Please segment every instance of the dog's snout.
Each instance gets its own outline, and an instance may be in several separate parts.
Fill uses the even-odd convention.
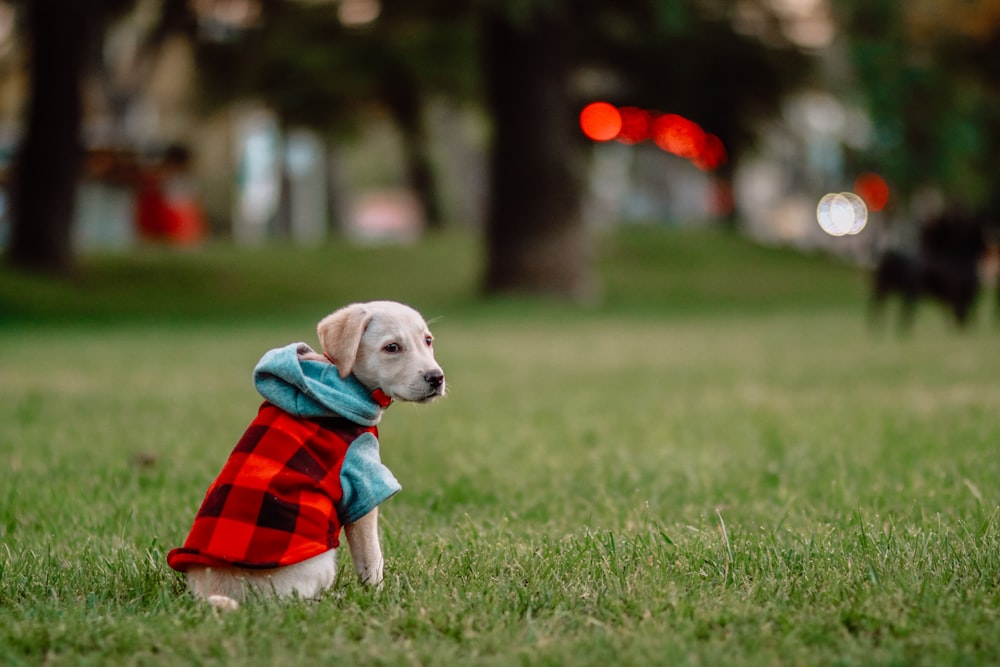
[[[424,379],[431,387],[438,388],[444,383],[444,373],[440,370],[432,370],[424,373]]]

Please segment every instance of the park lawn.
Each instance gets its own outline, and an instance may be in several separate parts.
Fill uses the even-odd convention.
[[[1000,416],[1000,357],[988,307],[970,332],[956,333],[932,307],[922,308],[913,335],[874,334],[866,327],[863,279],[858,271],[824,258],[759,247],[721,234],[634,230],[602,240],[600,259],[605,299],[589,308],[517,299],[483,302],[475,299],[476,247],[467,238],[434,239],[412,249],[242,251],[217,247],[195,255],[152,252],[133,258],[97,258],[72,286],[0,275],[0,449],[0,664],[105,665],[109,664],[710,665],[978,665],[1000,663]],[[405,489],[382,507],[386,585],[376,593],[353,582],[347,555],[336,588],[319,602],[254,600],[233,614],[217,615],[185,594],[182,580],[165,565],[164,553],[181,542],[204,491],[256,409],[249,373],[263,350],[295,340],[314,341],[314,321],[341,302],[370,296],[404,298],[433,318],[439,357],[449,376],[449,397],[430,406],[392,405],[382,424],[382,453]]]

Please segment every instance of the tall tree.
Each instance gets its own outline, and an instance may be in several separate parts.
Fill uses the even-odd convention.
[[[83,157],[80,133],[82,110],[82,94],[81,85],[88,41],[88,9],[85,2],[66,2],[59,0],[34,0],[24,4],[30,64],[30,98],[28,103],[25,134],[17,152],[12,173],[11,204],[12,229],[7,254],[8,262],[23,268],[52,273],[67,273],[74,267],[71,231],[76,190]]]
[[[527,292],[582,299],[591,295],[593,286],[587,236],[582,217],[583,156],[576,124],[576,107],[569,88],[574,62],[566,16],[542,13],[526,20],[501,12],[493,12],[484,18],[484,71],[488,109],[493,122],[493,134],[490,149],[490,198],[486,229],[487,263],[484,287],[488,293]]]
[[[691,115],[723,138],[732,156],[749,145],[758,119],[777,108],[782,97],[805,71],[802,55],[790,49],[779,51],[736,32],[728,21],[702,13],[700,2],[661,0],[558,0],[484,1],[484,82],[493,129],[491,152],[491,201],[487,214],[487,264],[483,286],[488,293],[522,292],[586,299],[594,290],[590,252],[582,211],[586,154],[576,116],[586,100],[575,83],[583,71],[596,71],[612,82],[603,93],[617,102]]]
[[[108,17],[128,5],[128,0],[30,0],[22,2],[29,54],[30,89],[24,133],[14,160],[11,188],[11,233],[5,259],[13,265],[37,272],[66,274],[74,268],[72,228],[76,192],[84,157],[81,134],[83,109],[82,86],[91,51]]]

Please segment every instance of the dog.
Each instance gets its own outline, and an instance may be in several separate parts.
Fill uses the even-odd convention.
[[[378,505],[402,488],[379,458],[377,425],[392,400],[426,403],[446,395],[445,375],[434,357],[433,338],[423,317],[411,307],[390,300],[350,304],[322,319],[316,327],[322,354],[299,342],[267,352],[254,369],[254,381],[265,402],[207,492],[183,546],[168,552],[169,567],[185,573],[190,592],[218,609],[233,610],[250,595],[296,596],[317,599],[336,579],[340,527],[346,537],[356,573],[362,582],[379,588],[383,579],[383,557],[378,534]]]
[[[879,257],[872,275],[872,320],[876,323],[881,321],[885,305],[890,296],[899,296],[902,301],[900,331],[909,331],[912,326],[917,303],[923,298],[933,299],[945,305],[959,328],[967,326],[981,287],[980,266],[987,249],[983,222],[980,218],[963,213],[949,212],[935,217],[921,226],[918,253],[910,254],[897,250],[889,250]]]

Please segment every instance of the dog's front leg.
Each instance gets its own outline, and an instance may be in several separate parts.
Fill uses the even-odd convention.
[[[369,584],[380,588],[383,577],[383,558],[378,535],[378,509],[376,508],[355,522],[344,526],[346,536],[355,570],[362,583]]]

